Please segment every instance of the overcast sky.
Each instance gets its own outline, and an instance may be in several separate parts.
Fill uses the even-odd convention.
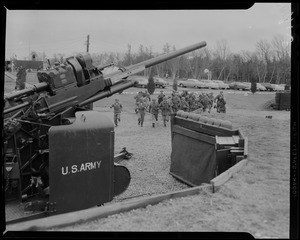
[[[288,43],[291,37],[291,3],[257,3],[249,9],[244,10],[125,10],[112,11],[108,10],[22,10],[8,10],[7,14],[6,37],[6,59],[8,59],[15,53],[19,60],[29,56],[30,51],[45,52],[48,57],[53,57],[53,53],[63,53],[69,56],[77,52],[86,52],[86,45],[87,35],[90,35],[90,46],[89,51],[93,53],[112,52],[126,52],[128,43],[132,45],[132,52],[137,52],[140,45],[151,47],[153,51],[161,53],[164,45],[168,43],[178,49],[202,41],[207,41],[207,48],[214,49],[218,40],[227,40],[231,52],[238,53],[242,50],[254,51],[256,43],[261,40],[270,40],[276,35],[283,35]]]

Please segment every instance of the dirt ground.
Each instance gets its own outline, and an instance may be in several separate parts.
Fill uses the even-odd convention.
[[[248,139],[248,163],[241,171],[237,173],[215,193],[207,192],[197,195],[168,200],[152,206],[114,215],[93,221],[51,230],[58,231],[109,231],[142,232],[146,231],[155,232],[247,232],[258,238],[289,238],[290,189],[290,111],[278,111],[266,109],[266,103],[275,98],[275,93],[252,93],[240,91],[224,90],[227,106],[227,114],[220,114],[213,110],[210,114],[203,113],[211,117],[231,120],[234,129],[240,128]],[[114,115],[109,107],[117,97],[125,110],[122,112],[120,125],[115,128],[115,153],[117,153],[124,147],[134,155],[130,160],[121,162],[129,169],[131,176],[131,182],[127,190],[115,198],[110,204],[131,198],[163,193],[188,188],[185,184],[179,182],[169,174],[171,147],[171,141],[170,124],[165,128],[160,120],[156,127],[152,128],[150,115],[146,115],[146,120],[143,128],[137,125],[137,116],[134,112],[134,95],[141,89],[131,88],[121,93],[94,103],[94,110],[101,112],[112,119]],[[155,94],[150,97],[156,98],[160,90],[156,90]],[[213,92],[215,96],[219,91],[199,90]],[[171,87],[164,91],[169,94]],[[273,116],[267,119],[266,116]]]
[[[290,111],[263,110],[264,103],[273,99],[276,94],[248,94],[244,92],[227,91],[226,96],[228,109],[225,116],[212,111],[208,116],[230,120],[235,128],[240,128],[249,140],[249,153],[247,166],[240,172],[234,175],[232,179],[223,185],[218,192],[169,200],[156,205],[119,214],[87,223],[72,226],[55,230],[64,231],[167,231],[218,232],[222,231],[229,232],[249,232],[256,238],[269,237],[289,238],[289,214],[290,206],[289,202],[290,180]],[[124,146],[137,157],[125,162],[132,175],[132,182],[129,189],[115,199],[124,198],[145,193],[161,193],[160,184],[169,184],[168,190],[173,191],[186,187],[172,178],[168,173],[170,165],[171,139],[169,125],[166,129],[160,124],[156,129],[152,129],[149,115],[142,130],[137,124],[137,117],[133,112],[133,95],[122,94],[117,96],[125,106],[120,126],[115,129],[116,138],[115,147],[116,152]],[[95,109],[106,113],[112,118],[111,110],[107,113],[107,107],[113,103],[113,98],[109,98],[95,104]],[[146,161],[155,162],[161,159],[157,164],[145,164]],[[272,119],[265,118],[272,115]],[[146,177],[150,173],[153,177]]]

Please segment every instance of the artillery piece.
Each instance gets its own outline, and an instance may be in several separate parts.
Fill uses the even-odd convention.
[[[19,210],[12,210],[22,212],[17,217],[6,220],[10,223],[26,219],[75,211],[103,204],[112,200],[114,196],[119,194],[126,190],[130,181],[130,174],[127,168],[114,162],[114,126],[112,121],[97,111],[92,111],[92,106],[94,102],[134,86],[135,82],[127,79],[127,77],[142,71],[152,66],[184,54],[206,46],[205,41],[184,48],[128,67],[122,67],[116,72],[105,75],[101,72],[105,67],[98,68],[93,65],[91,56],[87,53],[67,58],[65,64],[46,71],[39,71],[37,75],[39,82],[32,87],[5,96],[3,149],[6,211],[22,206]],[[35,210],[35,214],[24,218],[24,207],[28,210]],[[121,153],[126,155],[126,150]]]

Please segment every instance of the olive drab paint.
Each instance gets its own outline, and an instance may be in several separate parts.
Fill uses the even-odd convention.
[[[49,162],[50,196],[49,203],[55,203],[54,207],[57,212],[61,213],[80,210],[108,202],[112,200],[114,195],[114,126],[111,119],[95,111],[86,111],[82,112],[76,112],[76,119],[71,125],[54,126],[49,129]]]

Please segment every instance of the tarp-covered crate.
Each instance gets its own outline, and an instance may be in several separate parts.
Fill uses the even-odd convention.
[[[202,117],[201,115],[195,118],[195,113],[187,113],[179,110],[177,113],[172,115],[171,120],[172,144],[170,174],[179,180],[182,181],[191,186],[198,186],[204,183],[209,183],[212,179],[225,171],[246,156],[245,147],[245,139],[240,129],[232,130],[232,125],[230,122],[212,118]]]

